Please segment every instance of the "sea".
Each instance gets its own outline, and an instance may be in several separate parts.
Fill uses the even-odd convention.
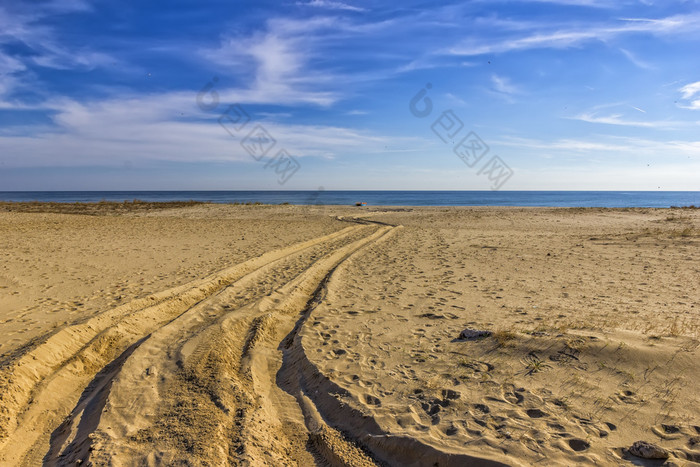
[[[700,206],[700,191],[330,191],[313,191],[20,191],[0,192],[0,201],[33,201],[69,203],[84,202],[114,201],[118,202],[138,200],[147,201],[197,201],[219,203],[247,203],[313,205],[354,205],[358,202],[363,202],[370,206],[530,206],[553,207],[652,207],[661,208],[679,206]]]

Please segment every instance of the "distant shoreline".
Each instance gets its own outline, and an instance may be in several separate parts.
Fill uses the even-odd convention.
[[[156,203],[160,202],[183,203],[250,204],[278,205],[282,204],[303,205],[347,206],[362,202],[370,206],[485,206],[582,207],[630,208],[635,207],[662,208],[666,207],[700,205],[700,191],[614,191],[396,191],[351,191],[312,190],[308,191],[46,191],[0,192],[0,202],[106,203]]]
[[[399,205],[393,206],[364,206],[360,207],[349,205],[303,205],[284,202],[276,204],[271,204],[259,202],[229,203],[217,203],[201,201],[151,201],[133,200],[124,202],[108,201],[88,202],[0,201],[0,212],[42,213],[104,215],[126,213],[155,211],[167,209],[176,209],[207,205],[212,206],[231,206],[268,208],[273,207],[321,208],[334,209],[348,208],[359,213],[413,210],[452,209],[458,210],[467,209],[490,210],[549,210],[553,209],[565,211],[574,210],[579,211],[598,210],[628,212],[632,211],[665,210],[689,210],[700,209],[700,206],[638,207],[600,207],[596,206],[586,207],[554,206],[406,206]]]

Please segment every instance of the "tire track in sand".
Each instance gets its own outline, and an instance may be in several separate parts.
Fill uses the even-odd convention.
[[[349,391],[336,384],[309,359],[300,332],[333,281],[335,271],[369,244],[383,241],[401,227],[355,219],[361,225],[279,252],[259,267],[190,301],[176,314],[167,313],[168,306],[145,308],[169,316],[156,325],[138,327],[139,332],[130,332],[123,320],[99,333],[76,354],[94,348],[100,337],[114,332],[124,348],[115,355],[83,389],[82,396],[63,423],[55,429],[44,462],[47,466],[86,463],[97,465],[192,465],[328,465],[359,466],[437,462],[441,465],[504,465],[494,460],[448,452],[413,439],[386,433]],[[66,372],[66,381],[75,374],[64,364],[56,373]],[[46,386],[39,396],[49,393]],[[24,463],[33,463],[25,456]]]
[[[224,270],[205,278],[114,308],[83,322],[62,329],[11,360],[2,362],[0,373],[0,464],[14,465],[43,437],[74,408],[85,388],[99,370],[153,331],[176,318],[200,302],[204,301],[248,276],[251,282],[264,276],[271,266],[317,246],[321,246],[359,234],[363,227],[353,226],[331,234],[267,253]]]
[[[301,312],[325,279],[346,258],[367,244],[387,235],[394,227],[372,227],[371,234],[331,251],[269,295],[230,311],[205,328],[191,332],[187,321],[178,319],[158,330],[129,357],[114,381],[97,428],[90,434],[91,452],[64,451],[62,459],[68,462],[89,460],[98,465],[109,462],[132,465],[154,462],[168,464],[179,462],[210,465],[252,464],[284,465],[294,461],[303,465],[317,463],[318,450],[309,445],[310,436],[305,427],[303,414],[295,399],[275,385],[275,375],[281,364],[280,342],[294,327]],[[369,458],[349,442],[347,448],[357,460],[363,458],[371,465]],[[226,300],[223,294],[216,299]]]

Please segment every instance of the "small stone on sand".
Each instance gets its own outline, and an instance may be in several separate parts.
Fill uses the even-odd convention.
[[[643,441],[637,441],[630,447],[629,452],[638,457],[648,459],[665,459],[669,457],[668,452],[663,448],[651,443]]]
[[[486,337],[490,336],[493,332],[486,330],[479,330],[468,328],[460,333],[459,339],[474,339],[482,337]]]

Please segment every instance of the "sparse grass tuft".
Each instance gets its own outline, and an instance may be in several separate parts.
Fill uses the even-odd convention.
[[[682,333],[681,326],[679,323],[679,319],[677,316],[670,325],[667,332],[669,336],[673,337],[677,337],[681,335]]]
[[[526,366],[526,374],[529,375],[540,372],[547,368],[552,367],[549,365],[534,354],[530,354],[525,360]]]
[[[617,373],[625,378],[625,382],[631,382],[635,381],[635,375],[631,372],[627,370],[618,369],[616,368]]]
[[[689,226],[679,230],[673,230],[669,232],[670,237],[675,238],[681,237],[682,238],[686,238],[691,237],[696,235],[696,231],[697,230],[692,227]]]
[[[499,346],[500,347],[509,345],[510,341],[514,340],[518,336],[514,332],[506,330],[500,330],[493,333],[493,337],[496,341]]]
[[[199,205],[210,204],[193,200],[187,201],[166,201],[152,202],[135,199],[131,201],[125,200],[123,202],[102,200],[94,203],[87,203],[77,202],[73,203],[43,202],[34,201],[28,202],[10,202],[0,201],[0,212],[50,213],[85,215],[97,216],[104,215],[120,214],[141,211],[146,211],[189,207]]]

